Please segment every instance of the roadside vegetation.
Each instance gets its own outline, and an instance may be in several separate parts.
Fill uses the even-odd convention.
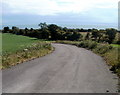
[[[15,35],[7,33],[5,33],[0,35],[2,35],[2,40],[3,38],[2,43],[3,41],[2,48],[2,55],[1,53],[2,59],[2,63],[1,68],[7,68],[14,65],[19,64],[26,61],[42,56],[43,56],[51,52],[52,52],[53,49],[50,43],[44,40],[39,40],[35,38],[33,38],[22,36]]]
[[[47,43],[43,44],[44,43],[37,43],[35,46],[31,47],[33,45],[29,44],[35,41],[36,42],[40,39],[51,41],[55,41],[60,43],[76,45],[76,46],[88,49],[93,51],[93,52],[98,54],[102,56],[106,61],[110,68],[110,70],[117,74],[120,78],[120,31],[119,31],[116,29],[111,28],[105,29],[82,29],[76,28],[78,29],[72,29],[65,27],[61,27],[55,24],[51,24],[41,23],[39,24],[40,28],[38,29],[32,29],[34,28],[29,29],[27,28],[23,29],[19,29],[19,28],[14,26],[10,29],[9,27],[4,27],[2,31],[0,31],[4,34],[7,33],[24,36],[31,37],[31,41],[29,42],[21,41],[21,43],[28,44],[30,45],[27,48],[23,46],[21,49],[26,48],[27,50],[23,52],[18,52],[15,54],[25,56],[24,58],[29,59],[29,58],[28,54],[34,56],[29,52],[35,52],[32,54],[36,55],[34,54],[38,53],[33,51],[36,51],[36,48],[34,47],[38,47],[37,50],[40,50],[40,51],[45,48],[46,49],[51,50],[51,45]],[[3,54],[4,54],[10,50],[7,51],[8,48],[11,47],[9,43],[7,43],[3,42],[3,47],[5,46],[5,51],[3,49]],[[5,68],[6,67],[9,66],[9,58],[8,56],[5,60],[3,57],[3,63],[6,62],[6,64],[3,64]],[[17,51],[15,50],[23,45],[17,47],[17,44],[14,44],[14,48],[13,46],[11,52]],[[18,58],[14,58],[18,61],[20,57],[18,55]],[[15,55],[11,55],[11,58],[15,57],[13,56]],[[37,57],[39,54],[36,56],[33,57]],[[9,39],[8,37],[7,40]],[[26,55],[27,52],[27,56]],[[6,54],[5,56],[7,56]],[[14,43],[14,40],[13,41]],[[6,47],[5,45],[6,44]]]
[[[2,35],[2,45],[3,51],[2,52],[3,54],[7,53],[11,54],[9,53],[14,53],[19,50],[22,50],[27,47],[31,46],[31,44],[39,42],[42,42],[46,40],[39,40],[36,38],[32,38],[24,36],[19,35],[19,36],[8,33],[5,33],[0,35]]]
[[[87,40],[85,41],[75,41],[77,42],[71,41],[56,41],[57,43],[68,44],[75,45],[79,47],[85,48],[89,50],[91,50],[95,53],[101,55],[103,58],[104,56],[104,58],[109,66],[111,71],[113,71],[113,72],[118,74],[119,78],[120,76],[120,55],[119,51],[120,53],[120,48],[118,47],[114,47],[108,44],[101,44],[94,41]]]
[[[56,43],[60,43],[65,44],[76,45],[74,46],[85,48],[92,51],[97,54],[101,56],[105,59],[106,62],[109,67],[109,68],[112,72],[117,74],[119,78],[118,81],[118,92],[120,92],[120,45],[118,45],[114,44],[116,45],[112,44],[113,45],[109,44],[97,43],[98,42],[87,40],[83,41],[56,41]]]
[[[2,55],[1,57],[2,53],[2,34],[0,32],[0,67],[2,67]]]

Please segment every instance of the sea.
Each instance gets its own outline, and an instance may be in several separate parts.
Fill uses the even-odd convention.
[[[94,29],[92,28],[98,29],[102,29],[111,28],[118,29],[118,25],[110,25],[112,24],[108,25],[107,24],[103,24],[99,25],[101,24],[90,25],[76,24],[59,24],[53,23],[51,24],[55,24],[62,27],[65,27],[73,29],[74,27],[74,29],[79,28],[79,29],[83,28],[84,29]],[[0,29],[4,29],[2,28],[9,26],[7,27],[12,28],[12,26],[15,26],[21,29],[25,29],[26,28],[31,29],[29,28],[37,29],[41,28],[37,25],[39,24],[27,24],[23,25],[25,24],[21,25],[16,25],[12,24],[14,25],[0,25]]]

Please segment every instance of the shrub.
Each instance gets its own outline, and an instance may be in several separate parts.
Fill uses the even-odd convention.
[[[86,41],[82,41],[79,45],[79,47],[86,48],[88,47],[89,43]]]
[[[93,41],[82,41],[81,43],[80,41],[79,47],[81,47],[89,49],[94,49],[97,45],[97,43]]]
[[[110,70],[114,71],[116,74],[117,72],[120,77],[120,59],[119,55],[120,57],[119,51],[120,53],[120,48],[115,48],[111,50],[105,54],[105,59],[106,57],[107,63],[111,66]]]
[[[113,47],[109,45],[99,44],[96,49],[95,52],[99,53],[100,54],[104,54],[113,48]]]
[[[89,44],[89,49],[93,49],[97,47],[97,43],[95,42],[93,42]]]

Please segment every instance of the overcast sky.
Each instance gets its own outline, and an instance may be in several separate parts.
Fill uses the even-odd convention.
[[[116,24],[117,26],[118,16],[118,1],[120,0],[2,0],[2,4],[3,24],[16,25],[28,24],[32,25],[33,24],[37,24],[41,22],[53,23],[64,24],[79,24],[83,25],[98,24]]]

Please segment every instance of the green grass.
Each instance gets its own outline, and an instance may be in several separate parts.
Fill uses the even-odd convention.
[[[2,51],[2,33],[0,33],[0,54]]]
[[[2,67],[2,56],[1,58],[2,50],[2,34],[0,32],[0,67]]]
[[[6,53],[15,53],[17,51],[22,50],[26,47],[28,47],[32,45],[34,43],[36,43],[40,41],[41,40],[35,39],[37,38],[32,38],[24,36],[22,36],[18,35],[20,36],[11,34],[5,33],[7,34],[1,34],[2,36],[2,50],[3,54]]]
[[[111,46],[116,47],[120,47],[120,45],[118,44],[111,44]]]
[[[0,55],[0,61],[2,56],[2,66],[1,63],[0,64],[1,65],[0,68],[4,68],[2,69],[7,68],[13,66],[17,64],[24,63],[22,62],[28,61],[32,59],[40,57],[52,52],[54,48],[51,45],[49,41],[41,40],[34,38],[32,38],[24,36],[10,34],[6,33],[7,34],[1,34],[2,38],[3,45],[2,48],[3,50],[2,51],[3,53],[1,57]]]

